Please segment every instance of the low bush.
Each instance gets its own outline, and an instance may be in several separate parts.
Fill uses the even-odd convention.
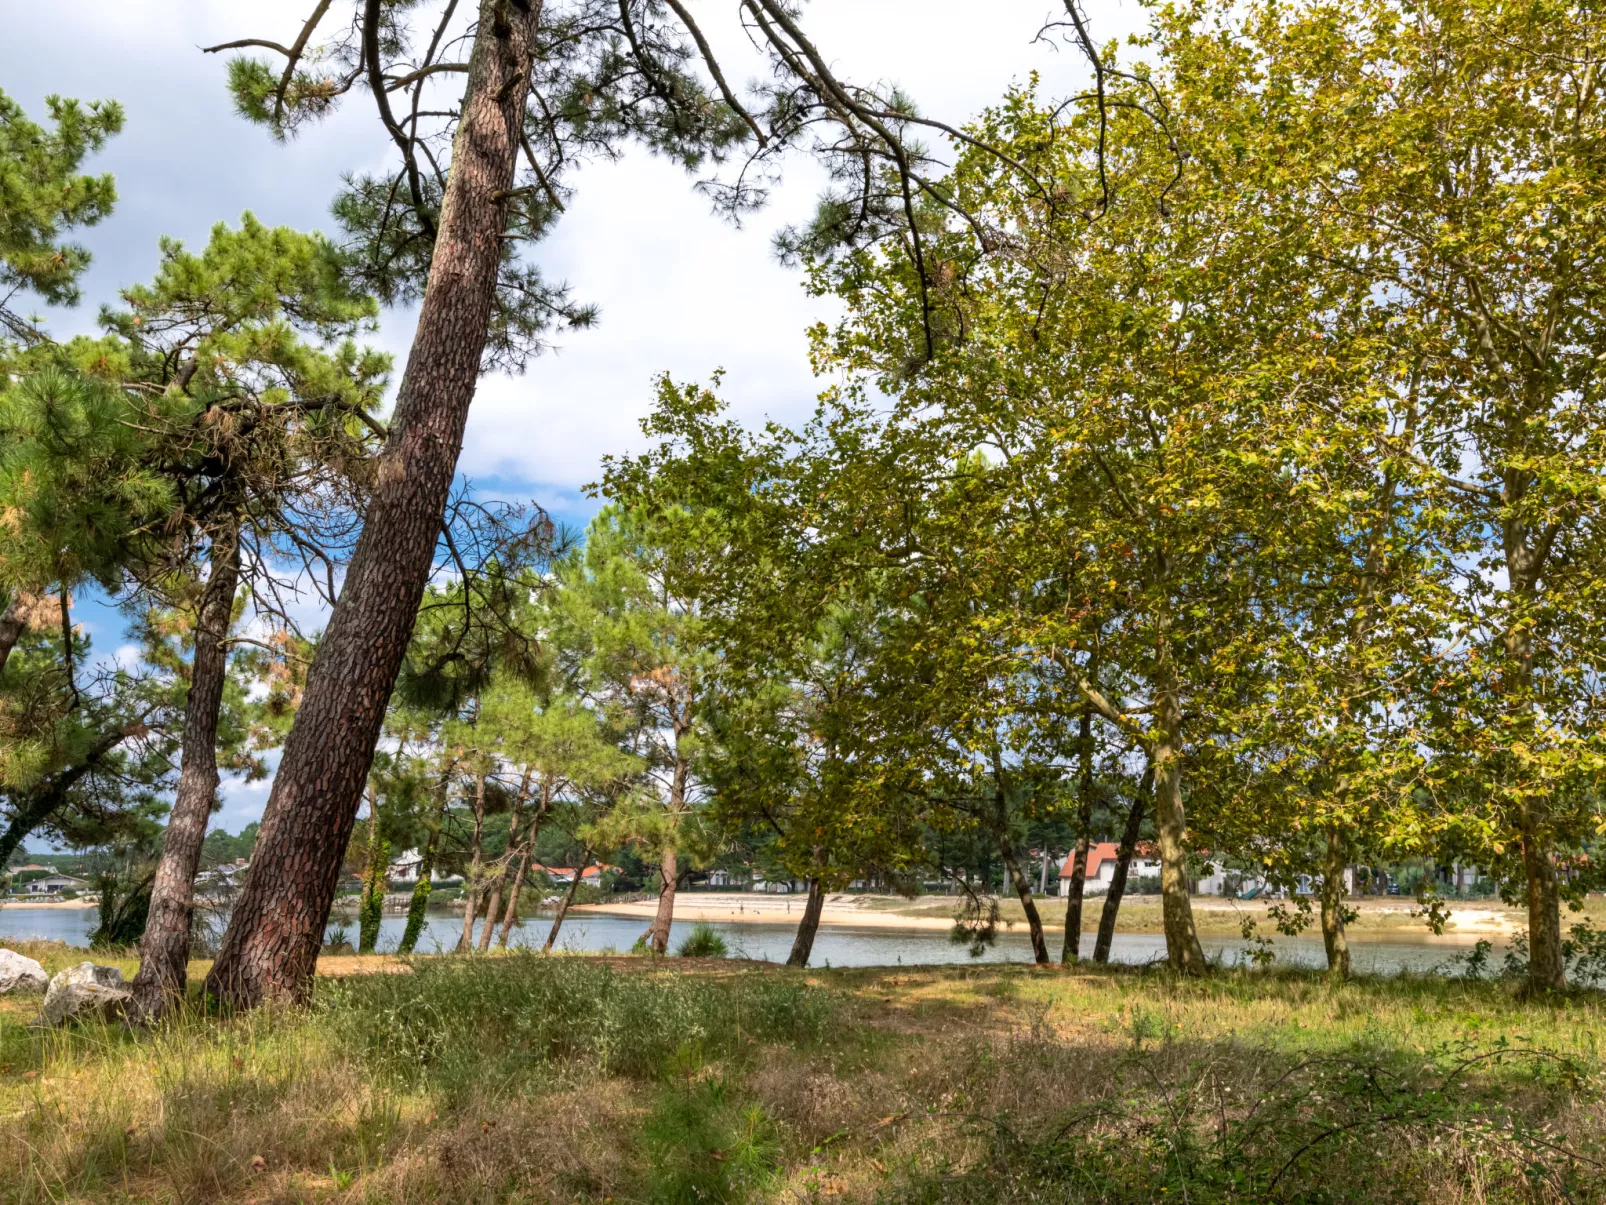
[[[801,1049],[818,1044],[830,1030],[836,997],[792,977],[757,971],[716,978],[620,972],[603,963],[519,952],[497,959],[419,959],[410,974],[352,977],[320,992],[321,1019],[339,1041],[375,1070],[411,1083],[427,1082],[450,1093],[479,1091],[488,1077],[504,1083],[543,1078],[561,1064],[583,1065],[591,1073],[656,1077],[677,1049],[694,1048],[711,1058],[744,1055],[750,1042],[784,1042]]]
[[[726,941],[722,935],[706,922],[696,922],[677,949],[678,954],[684,957],[723,958],[728,955],[729,949]]]

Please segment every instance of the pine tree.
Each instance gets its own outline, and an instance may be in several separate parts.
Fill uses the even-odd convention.
[[[74,304],[79,300],[78,279],[91,260],[88,250],[62,239],[66,230],[94,225],[108,215],[117,197],[112,176],[79,174],[84,159],[121,130],[125,114],[116,102],[99,101],[88,104],[52,95],[45,100],[55,129],[49,131],[30,121],[14,100],[0,91],[0,327],[11,336],[30,344],[43,338],[35,324],[14,309],[19,294],[30,293],[51,304]]]

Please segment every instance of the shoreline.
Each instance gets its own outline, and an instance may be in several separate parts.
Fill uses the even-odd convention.
[[[1415,902],[1395,897],[1351,899],[1350,904],[1361,913],[1346,934],[1352,942],[1396,941],[1401,943],[1464,946],[1485,938],[1504,946],[1523,926],[1524,916],[1493,901],[1468,901],[1453,905],[1445,933],[1435,936],[1411,916]],[[820,918],[820,927],[895,932],[949,932],[955,896],[923,896],[909,901],[897,896],[829,894]],[[728,892],[682,892],[676,898],[675,921],[795,927],[801,920],[805,900],[800,896]],[[1201,938],[1239,937],[1239,924],[1246,918],[1256,920],[1259,934],[1277,937],[1264,903],[1195,896],[1193,904]],[[1140,896],[1124,900],[1118,934],[1155,935],[1161,932],[1158,897]],[[613,916],[648,921],[656,914],[656,900],[573,905],[571,915]],[[0,902],[0,912],[81,912],[97,907],[92,899],[49,902],[20,900]],[[1025,922],[1017,901],[1000,900],[1005,933],[1025,932]],[[1037,900],[1047,930],[1060,930],[1060,896]],[[1084,934],[1095,932],[1102,898],[1093,896],[1085,913]],[[1302,936],[1320,938],[1314,921]]]
[[[1451,919],[1444,933],[1436,936],[1410,917],[1415,902],[1392,899],[1350,900],[1362,916],[1346,930],[1351,942],[1391,941],[1413,944],[1469,945],[1483,938],[1506,943],[1521,927],[1520,918],[1496,903],[1470,902],[1451,908]],[[895,897],[837,894],[828,896],[820,920],[821,927],[914,931],[948,931],[954,922],[946,912],[956,902],[953,897],[920,897],[912,901]],[[675,921],[796,926],[803,913],[802,897],[752,895],[744,893],[680,893],[675,900]],[[1245,916],[1257,920],[1263,935],[1278,937],[1267,918],[1264,904],[1195,896],[1193,904],[1202,937],[1238,936],[1237,926]],[[1123,904],[1117,934],[1150,935],[1161,933],[1158,897],[1129,897]],[[650,921],[657,911],[656,900],[574,905],[570,914],[610,915]],[[1025,921],[1015,901],[1002,901],[1006,932],[1025,931]],[[1095,933],[1102,896],[1092,896],[1085,914],[1084,934]],[[1062,901],[1057,896],[1036,901],[1040,909],[1052,909]],[[1314,922],[1301,936],[1320,939],[1319,926]],[[1044,915],[1045,929],[1057,931],[1056,916]]]
[[[81,898],[79,899],[50,902],[23,900],[8,900],[0,901],[0,912],[11,910],[37,911],[42,910],[65,910],[72,911],[92,909],[98,906],[98,900]]]

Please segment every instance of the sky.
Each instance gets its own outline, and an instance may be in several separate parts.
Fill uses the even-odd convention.
[[[521,376],[490,375],[479,384],[459,470],[486,493],[538,502],[570,525],[582,525],[597,506],[583,491],[598,475],[601,456],[638,449],[656,374],[697,381],[725,369],[721,393],[743,422],[802,419],[824,384],[811,376],[804,332],[834,314],[828,301],[806,297],[799,274],[776,262],[770,244],[777,228],[809,217],[823,177],[806,158],[793,159],[769,206],[737,228],[714,214],[683,170],[635,149],[613,162],[588,165],[573,178],[578,194],[554,233],[535,254],[548,278],[569,281],[576,298],[601,307],[596,328],[571,334]],[[389,145],[366,94],[352,93],[334,117],[281,145],[234,113],[224,86],[226,56],[204,54],[200,47],[247,36],[291,42],[309,3],[279,0],[53,0],[47,4],[0,0],[7,35],[0,45],[0,87],[39,119],[46,94],[117,99],[127,112],[125,129],[88,168],[115,174],[120,199],[110,219],[75,236],[94,254],[79,308],[45,312],[48,329],[58,336],[91,329],[99,306],[116,302],[118,289],[154,275],[161,235],[201,248],[213,224],[251,212],[268,224],[333,231],[327,209],[344,173],[381,168]],[[959,125],[1037,70],[1048,94],[1064,95],[1082,86],[1087,74],[1076,52],[1033,41],[1045,20],[1064,15],[1056,0],[810,0],[803,15],[813,40],[844,79],[897,83],[929,115]],[[689,6],[735,81],[758,70],[736,22],[736,0],[690,0]],[[1142,24],[1138,0],[1088,0],[1096,39],[1124,38]],[[261,814],[269,783],[227,786],[218,824],[233,831]],[[404,363],[415,314],[385,313],[377,342]],[[120,642],[117,613],[103,608],[82,617],[99,648],[112,650]]]

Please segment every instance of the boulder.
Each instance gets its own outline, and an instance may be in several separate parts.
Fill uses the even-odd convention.
[[[28,994],[44,992],[48,987],[49,977],[38,962],[8,949],[0,949],[0,995],[11,994]]]
[[[124,984],[121,971],[116,967],[99,966],[87,961],[58,973],[50,982],[38,1022],[42,1025],[56,1025],[70,1019],[95,1017],[106,1019],[119,1017],[132,992]]]

